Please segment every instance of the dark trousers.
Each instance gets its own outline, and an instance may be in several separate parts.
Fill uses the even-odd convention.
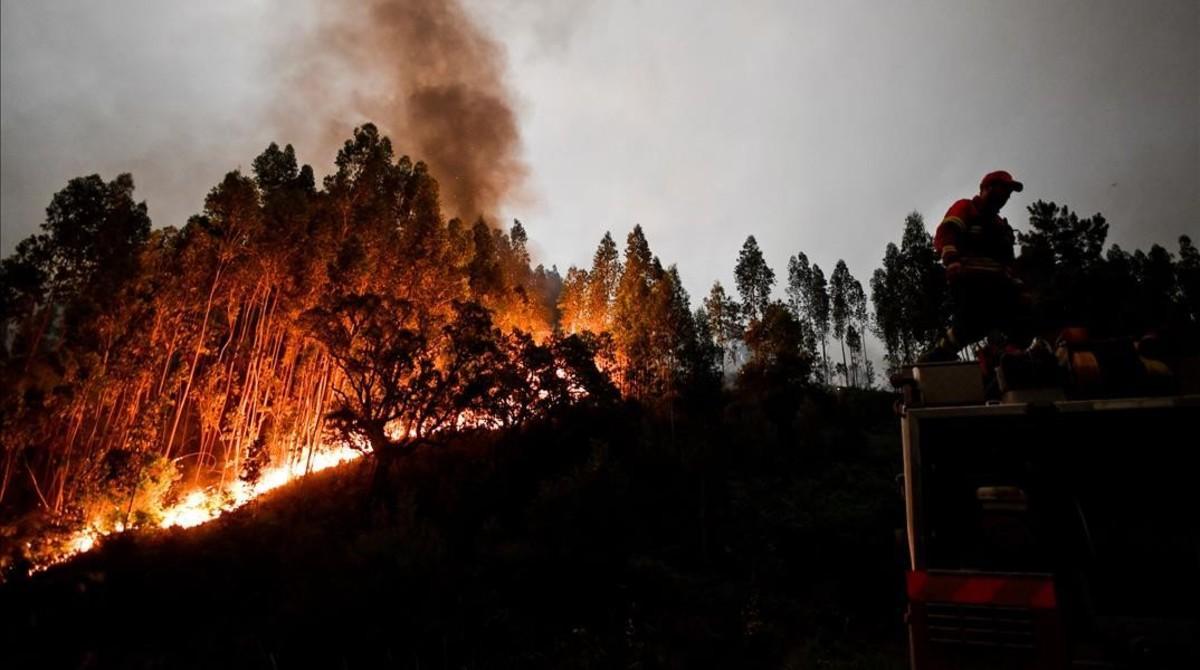
[[[1003,333],[1007,338],[1007,343],[1024,348],[1029,344],[1033,336],[1029,296],[1020,283],[1001,273],[981,273],[961,276],[949,284],[951,304],[951,339],[956,351],[969,344],[982,339],[996,332]]]

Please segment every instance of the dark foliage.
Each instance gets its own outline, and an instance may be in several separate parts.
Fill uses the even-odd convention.
[[[767,410],[753,391],[730,396],[724,412],[680,407],[673,420],[633,404],[600,408],[569,408],[515,430],[461,439],[442,449],[420,449],[392,467],[396,511],[387,517],[363,512],[370,466],[351,465],[312,477],[208,527],[116,537],[72,563],[3,589],[3,654],[19,668],[31,662],[72,667],[564,667],[903,667],[899,620],[899,583],[891,539],[901,510],[892,486],[898,456],[888,396],[803,392],[792,420],[807,426],[803,434],[786,436],[761,418]]]

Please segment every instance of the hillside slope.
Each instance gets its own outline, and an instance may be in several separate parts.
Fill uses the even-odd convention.
[[[387,489],[372,497],[370,462],[353,463],[312,476],[206,526],[111,538],[96,550],[1,592],[8,667],[339,667],[829,667],[902,668],[898,578],[891,539],[900,511],[891,483],[899,464],[894,425],[877,396],[851,402],[818,395],[801,414],[805,428],[791,437],[733,406],[721,418],[659,417],[633,406],[575,414],[510,435],[478,437],[417,454],[398,466]]]

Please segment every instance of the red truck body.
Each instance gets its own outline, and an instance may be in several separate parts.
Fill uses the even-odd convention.
[[[907,565],[906,582],[911,665],[916,670],[948,668],[1088,668],[1200,667],[1200,486],[1200,432],[1196,431],[1200,396],[956,404],[943,392],[941,405],[906,404],[902,409]]]

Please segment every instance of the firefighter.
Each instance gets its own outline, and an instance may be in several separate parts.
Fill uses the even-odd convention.
[[[1007,334],[1009,345],[1021,347],[1028,343],[1028,294],[1013,271],[1015,235],[1007,221],[998,214],[1012,194],[1023,190],[1023,184],[1004,171],[995,171],[983,176],[978,196],[954,202],[936,229],[934,246],[945,268],[952,309],[951,325],[921,357],[922,362],[954,361],[962,348],[997,331]]]

